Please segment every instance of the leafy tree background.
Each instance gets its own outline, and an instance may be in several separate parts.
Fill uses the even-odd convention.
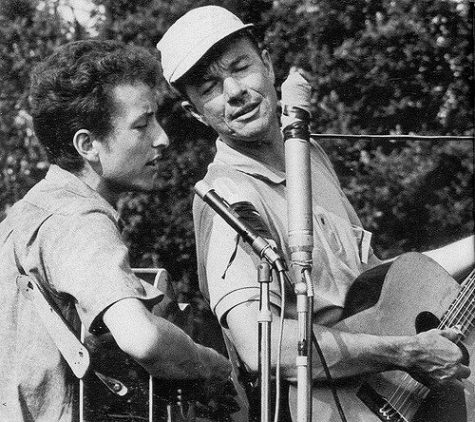
[[[298,65],[309,72],[314,90],[312,132],[321,133],[358,134],[473,135],[473,5],[467,1],[445,0],[351,0],[261,0],[225,1],[91,0],[88,21],[79,19],[79,11],[85,4],[69,0],[3,0],[0,4],[0,220],[4,218],[10,206],[46,173],[48,162],[31,129],[28,101],[28,76],[32,66],[64,42],[91,37],[115,39],[155,50],[155,45],[171,23],[191,8],[206,4],[218,4],[229,8],[245,20],[256,24],[256,33],[273,58],[279,88],[292,65]],[[420,251],[439,246],[473,232],[473,141],[387,141],[328,139],[321,142],[333,161],[345,190],[367,228],[374,233],[374,247],[382,259],[412,250]],[[117,203],[124,221],[123,234],[129,248],[133,267],[165,267],[170,273],[181,299],[192,303],[195,318],[191,335],[197,340],[223,351],[216,324],[198,291],[191,206],[193,185],[203,176],[214,153],[214,134],[184,113],[175,94],[164,85],[159,114],[173,141],[160,172],[160,190],[155,194],[127,194]],[[140,400],[131,400],[114,411],[128,415]],[[111,406],[96,411],[102,415],[114,413]]]

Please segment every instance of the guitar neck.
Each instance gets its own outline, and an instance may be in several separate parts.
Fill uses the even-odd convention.
[[[466,279],[461,284],[461,288],[459,293],[446,312],[441,319],[439,327],[441,329],[457,326],[459,327],[464,336],[472,329],[475,324],[475,269],[473,269]]]

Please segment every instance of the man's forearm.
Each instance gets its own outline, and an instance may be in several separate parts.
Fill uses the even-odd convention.
[[[412,336],[380,336],[350,333],[316,325],[314,331],[333,378],[340,378],[395,369],[403,370],[425,382],[438,384],[454,378],[462,378],[468,376],[469,372],[468,368],[460,364],[461,352],[455,343],[458,338],[457,330],[453,329],[441,330],[433,330]],[[322,365],[315,350],[313,364],[315,380],[325,380],[325,375]]]
[[[363,334],[353,334],[332,329],[319,325],[315,325],[314,332],[325,357],[333,377],[338,378],[364,373],[381,371],[393,367],[398,355],[399,345],[396,338],[379,337]],[[227,318],[235,345],[239,354],[251,372],[256,372],[258,367],[258,326],[256,321],[258,317],[256,303],[239,306],[230,311]],[[297,375],[296,363],[299,327],[296,319],[285,319],[280,363],[282,376],[290,381],[295,380]],[[274,313],[271,328],[272,366],[276,365],[276,349],[278,342],[280,318]],[[314,348],[313,371],[315,379],[323,379],[324,375],[323,368]]]
[[[227,359],[212,349],[197,344],[182,330],[170,322],[147,311],[144,305],[136,299],[125,299],[117,302],[107,309],[103,318],[106,324],[120,349],[129,355],[154,376],[167,379],[206,379],[213,377],[226,380],[232,367]]]
[[[451,275],[456,278],[465,274],[475,265],[475,240],[473,234],[472,236],[465,238],[447,245],[440,248],[424,252],[424,254],[435,260],[440,265]]]
[[[458,338],[457,330],[433,330],[412,336],[380,336],[350,333],[319,325],[315,325],[313,329],[333,378],[339,378],[394,369],[404,370],[428,381],[438,383],[451,378],[467,376],[467,368],[460,366],[461,352],[455,342]],[[236,306],[228,314],[227,320],[232,334],[233,341],[241,357],[251,371],[258,371],[258,314],[257,301]],[[287,318],[284,322],[284,329],[280,363],[282,376],[292,382],[297,376],[296,363],[299,330],[297,320]],[[274,314],[271,330],[272,338],[272,366],[276,365],[276,350],[279,331],[279,316]],[[315,350],[313,359],[314,377],[317,381],[325,378],[322,365]]]
[[[226,359],[214,350],[195,343],[187,334],[166,320],[162,320],[156,327],[156,333],[150,337],[154,342],[149,345],[149,354],[136,360],[151,374],[159,378],[174,379],[207,379],[215,375],[221,377],[224,367],[226,367]]]
[[[314,332],[331,374],[334,379],[368,373],[372,373],[396,368],[395,362],[401,362],[400,351],[403,343],[406,339],[399,337],[381,337],[364,334],[354,334],[336,330],[321,326],[315,326]],[[282,375],[287,379],[293,382],[296,378],[296,363],[298,336],[297,338],[298,329],[296,320],[285,320],[285,327],[281,367]],[[326,379],[322,364],[314,347],[313,356],[313,376],[316,381]],[[273,346],[276,342],[277,332],[273,332]]]

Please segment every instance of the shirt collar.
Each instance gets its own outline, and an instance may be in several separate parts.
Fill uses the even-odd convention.
[[[101,203],[101,205],[109,209],[117,223],[119,220],[119,214],[110,203],[105,200],[102,196],[72,173],[69,171],[63,169],[57,165],[51,164],[45,177],[45,179],[48,183],[85,198],[93,199]]]
[[[257,178],[262,179],[274,184],[280,184],[285,183],[285,172],[270,167],[266,165],[254,158],[237,151],[229,146],[218,138],[216,145],[217,152],[215,157],[215,161],[219,161],[227,165],[230,165],[237,170],[241,172]]]

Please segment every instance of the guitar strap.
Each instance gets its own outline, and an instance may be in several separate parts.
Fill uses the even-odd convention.
[[[52,340],[75,375],[79,378],[83,378],[90,366],[90,356],[87,349],[78,338],[77,334],[71,325],[64,316],[60,308],[54,300],[40,277],[34,274],[27,274],[18,257],[17,250],[15,230],[12,233],[14,259],[19,274],[16,279],[17,286],[25,298],[31,302]]]
[[[21,264],[18,258],[15,239],[15,230],[12,231],[14,260],[19,274],[16,281],[18,287],[26,299],[31,301],[46,330],[51,338],[53,342],[74,374],[79,379],[84,378],[91,370],[108,389],[116,395],[123,396],[128,392],[128,388],[120,381],[108,376],[101,374],[92,368],[91,357],[89,350],[80,340],[74,329],[65,317],[40,278],[34,275],[28,275]]]

